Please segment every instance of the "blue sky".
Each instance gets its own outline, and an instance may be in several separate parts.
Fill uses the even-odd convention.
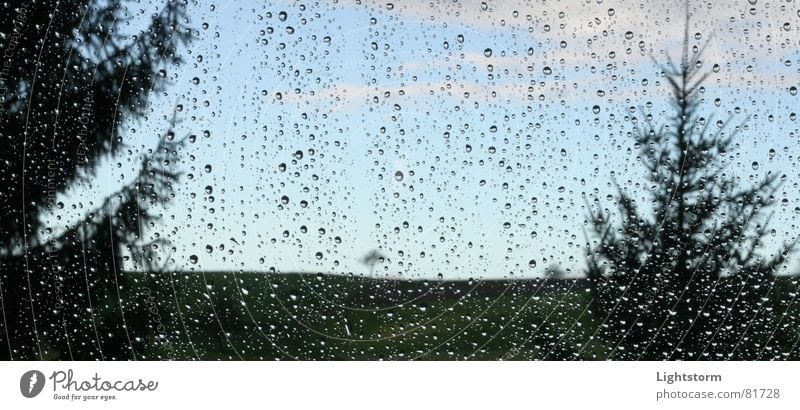
[[[564,2],[455,2],[449,1],[404,4],[383,2],[272,2],[254,6],[230,2],[194,7],[191,24],[200,34],[185,54],[185,65],[167,70],[172,86],[163,94],[151,94],[148,118],[130,122],[124,136],[132,151],[105,163],[91,187],[80,187],[65,196],[65,203],[101,198],[136,173],[140,155],[155,144],[178,103],[178,134],[197,134],[196,142],[186,145],[179,168],[185,173],[174,205],[165,211],[164,225],[148,232],[166,237],[175,248],[173,266],[185,270],[303,271],[368,274],[359,257],[376,248],[389,258],[374,274],[408,278],[486,278],[539,276],[553,263],[579,275],[583,262],[584,196],[597,196],[612,209],[612,174],[643,201],[643,168],[636,162],[629,117],[650,101],[656,121],[664,116],[667,89],[651,59],[680,54],[683,5],[679,2],[570,1]],[[759,0],[693,6],[692,34],[699,33],[698,45],[713,35],[704,63],[707,69],[718,63],[721,70],[710,78],[704,94],[709,112],[742,120],[749,114],[748,129],[738,137],[739,149],[725,160],[746,186],[770,171],[787,174],[773,218],[774,245],[797,234],[799,213],[798,124],[791,114],[800,111],[799,97],[788,91],[798,85],[800,12],[797,5]],[[85,210],[76,210],[66,218],[76,221]]]

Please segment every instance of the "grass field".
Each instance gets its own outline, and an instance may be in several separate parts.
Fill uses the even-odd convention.
[[[150,334],[142,336],[143,359],[262,360],[497,360],[574,359],[591,360],[605,357],[611,344],[600,337],[592,338],[599,324],[589,305],[591,298],[586,279],[558,279],[470,281],[407,281],[334,275],[196,272],[182,273],[164,274],[133,284],[127,291],[139,293],[146,287],[151,295],[137,303],[147,303]],[[786,295],[797,287],[792,278],[776,280],[774,292]],[[799,315],[796,305],[784,307],[790,317]]]
[[[172,282],[162,279],[147,285],[152,294],[151,301],[157,301],[149,319],[167,330],[167,339],[158,339],[155,324],[146,344],[146,358],[197,359],[341,359],[345,360],[406,359],[426,360],[437,359],[510,360],[573,357],[596,326],[586,308],[590,298],[584,282],[579,280],[455,281],[409,281],[357,278],[334,275],[239,273],[206,273],[172,274]],[[579,357],[590,359],[596,348],[590,343]]]

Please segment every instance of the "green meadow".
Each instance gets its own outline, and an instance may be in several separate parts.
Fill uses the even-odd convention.
[[[127,290],[140,305],[149,306],[146,326],[151,332],[140,337],[143,359],[216,360],[527,360],[602,360],[614,344],[595,336],[600,322],[591,312],[591,297],[586,279],[571,279],[435,281],[350,277],[338,275],[193,272],[165,274],[134,282]],[[795,288],[791,278],[777,278],[773,293],[783,295]],[[784,316],[793,317],[799,313],[796,304],[785,304]],[[143,299],[141,290],[147,288],[151,296]]]

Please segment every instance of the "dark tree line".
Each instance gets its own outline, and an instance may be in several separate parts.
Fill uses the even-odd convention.
[[[587,258],[593,301],[592,312],[602,324],[597,333],[611,349],[604,358],[661,360],[666,359],[781,359],[791,351],[792,342],[785,331],[790,321],[779,316],[788,308],[789,296],[776,288],[776,274],[795,248],[795,242],[786,243],[770,255],[763,249],[775,196],[786,175],[767,173],[756,185],[742,186],[738,177],[726,167],[726,160],[732,153],[735,138],[744,131],[746,122],[735,123],[732,118],[719,120],[700,111],[705,98],[703,84],[710,74],[701,57],[706,44],[690,45],[687,16],[681,59],[659,67],[671,91],[669,123],[657,125],[648,114],[639,119],[633,134],[639,151],[638,159],[646,170],[647,205],[638,201],[617,184],[616,218],[609,218],[610,211],[601,209],[599,202],[589,205],[592,231]]]
[[[82,204],[86,217],[75,224],[49,219],[49,212],[66,206],[56,201],[59,194],[92,181],[98,162],[118,155],[126,149],[123,132],[123,122],[145,115],[150,93],[162,91],[167,84],[167,73],[181,62],[177,49],[191,40],[185,0],[169,0],[143,24],[134,18],[142,6],[132,1],[68,0],[11,1],[0,4],[0,51],[4,63],[0,68],[0,223],[0,285],[3,316],[0,321],[0,359],[131,359],[139,355],[142,337],[154,333],[140,299],[120,297],[120,291],[132,287],[131,279],[122,273],[123,254],[127,253],[143,264],[154,264],[153,250],[159,243],[146,243],[141,233],[152,227],[159,217],[158,209],[170,200],[171,187],[179,175],[172,171],[179,143],[171,132],[152,138],[159,145],[143,159],[138,177],[99,204]],[[137,24],[144,26],[131,34],[124,32]]]

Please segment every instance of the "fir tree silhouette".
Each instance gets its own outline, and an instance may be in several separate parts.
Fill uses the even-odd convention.
[[[736,176],[727,169],[726,159],[734,147],[734,138],[745,129],[745,122],[734,124],[732,117],[718,122],[712,115],[703,116],[699,110],[703,102],[703,84],[710,74],[703,67],[701,57],[707,44],[691,47],[689,36],[688,7],[681,60],[659,65],[671,91],[671,117],[669,123],[657,126],[648,114],[634,131],[640,161],[647,170],[647,211],[615,181],[617,218],[613,221],[599,203],[589,204],[591,232],[587,252],[588,273],[593,299],[592,312],[602,324],[595,334],[611,348],[603,358],[631,360],[696,359],[762,359],[766,351],[780,359],[779,349],[767,349],[773,345],[788,346],[775,331],[774,275],[794,249],[795,242],[786,243],[770,257],[764,256],[763,249],[770,215],[768,211],[783,177],[769,172],[753,186],[740,187]]]
[[[57,195],[94,179],[97,162],[124,153],[123,120],[145,116],[149,94],[165,90],[168,69],[181,62],[176,50],[192,38],[187,25],[186,0],[169,0],[132,35],[122,35],[141,6],[134,2],[87,0],[8,1],[0,5],[0,54],[6,56],[0,70],[0,136],[3,148],[0,163],[0,291],[3,315],[0,322],[0,359],[134,359],[141,355],[139,340],[153,330],[146,327],[146,313],[139,300],[120,296],[127,293],[130,282],[122,272],[124,250],[138,261],[153,264],[152,251],[158,243],[144,243],[141,233],[158,220],[157,208],[169,201],[171,188],[179,175],[172,170],[179,142],[171,132],[153,138],[159,145],[143,159],[139,175],[100,204],[85,204],[86,218],[71,226],[58,220],[46,221],[47,212],[58,208]]]

